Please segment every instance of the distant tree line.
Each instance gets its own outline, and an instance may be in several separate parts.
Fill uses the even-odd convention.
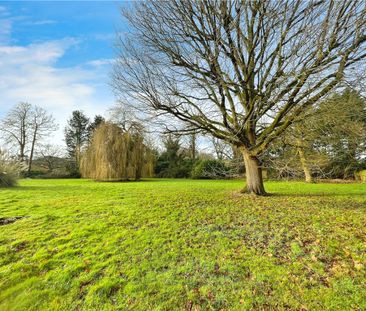
[[[110,120],[97,115],[91,120],[80,110],[73,111],[64,130],[66,147],[50,144],[46,140],[57,128],[54,118],[43,108],[26,103],[20,103],[11,109],[0,122],[0,133],[9,151],[1,150],[3,171],[10,176],[18,176],[20,169],[22,176],[57,177],[84,177],[99,180],[137,180],[143,177],[178,178],[240,178],[246,175],[242,153],[237,146],[216,138],[204,132],[190,132],[186,134],[170,132],[163,134],[148,132],[142,122],[126,111],[123,106],[117,105],[110,110]],[[366,169],[366,99],[358,92],[349,88],[345,88],[304,111],[280,137],[259,158],[261,167],[266,173],[266,177],[276,179],[303,179],[309,182],[319,179],[345,179],[364,178],[361,172]],[[203,150],[198,138],[204,139],[204,145],[211,145],[208,149]],[[8,162],[10,169],[5,169]]]

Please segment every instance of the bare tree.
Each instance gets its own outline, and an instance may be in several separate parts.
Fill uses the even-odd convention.
[[[21,102],[11,109],[2,121],[0,129],[7,144],[18,149],[17,153],[20,161],[25,162],[28,158],[28,172],[30,172],[34,154],[37,143],[51,132],[57,129],[57,126],[52,115],[48,114],[46,110],[38,106],[33,106],[29,103]]]
[[[38,157],[41,157],[43,162],[47,165],[48,171],[51,172],[55,169],[57,164],[60,162],[60,158],[64,156],[61,146],[53,145],[48,143],[40,146],[39,150],[37,153]]]
[[[26,150],[28,144],[30,135],[29,131],[31,124],[32,108],[31,104],[25,102],[21,102],[9,111],[5,117],[0,124],[0,130],[6,144],[17,149],[18,157],[21,162],[25,162],[26,158],[27,148]]]
[[[198,137],[199,133],[191,130],[190,130],[186,133],[184,132],[180,135],[173,131],[172,133],[167,132],[163,132],[165,135],[170,134],[177,136],[182,144],[182,148],[185,152],[188,157],[193,161],[197,160],[198,150]]]
[[[364,61],[366,53],[366,2],[353,0],[337,1],[307,1],[297,0],[275,1],[218,1],[174,0],[161,1],[136,2],[133,9],[124,13],[132,27],[131,34],[121,38],[119,59],[115,64],[114,83],[116,92],[141,112],[156,114],[156,118],[169,115],[194,129],[199,129],[240,148],[244,158],[246,173],[246,191],[260,195],[265,194],[259,157],[293,122],[297,115],[326,96],[332,90],[348,75],[351,65]]]
[[[46,136],[47,136],[53,131],[57,130],[58,126],[55,122],[54,117],[41,107],[35,106],[33,109],[31,116],[31,122],[30,126],[31,140],[30,152],[28,166],[28,172],[32,171],[31,170],[34,153],[37,142]]]
[[[145,133],[145,129],[144,127],[135,114],[133,110],[131,110],[129,106],[123,102],[119,102],[111,108],[109,110],[109,116],[111,121],[119,126],[126,132],[137,132],[141,134]]]
[[[232,146],[224,141],[216,138],[212,136],[210,140],[213,146],[217,159],[221,160],[226,159],[232,159],[234,158]]]

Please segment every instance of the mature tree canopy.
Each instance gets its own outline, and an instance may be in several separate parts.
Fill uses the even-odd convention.
[[[120,56],[115,68],[114,83],[116,91],[142,113],[151,113],[158,117],[170,115],[181,121],[185,128],[188,123],[191,129],[203,131],[237,146],[243,153],[246,168],[247,190],[259,194],[265,194],[262,180],[260,164],[258,158],[273,140],[280,136],[303,110],[312,105],[332,91],[337,84],[348,76],[350,68],[365,59],[366,23],[366,2],[351,0],[339,1],[304,1],[298,0],[276,1],[214,1],[175,0],[161,1],[135,2],[133,9],[124,13],[132,27],[131,35],[120,39]]]
[[[328,170],[331,176],[338,178],[352,178],[356,172],[362,168],[362,160],[366,155],[366,99],[360,96],[360,94],[349,89],[345,89],[343,93],[335,94],[322,103],[317,111],[317,115],[314,119],[318,135],[315,141],[316,147],[325,149],[330,159]]]

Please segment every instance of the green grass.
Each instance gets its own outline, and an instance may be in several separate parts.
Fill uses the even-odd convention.
[[[0,217],[26,216],[14,223],[0,226],[0,310],[252,310],[366,310],[366,184],[308,184],[297,182],[268,182],[265,189],[275,195],[268,197],[255,197],[237,193],[244,184],[240,181],[155,180],[119,183],[101,183],[85,180],[23,180],[17,188],[0,190]]]

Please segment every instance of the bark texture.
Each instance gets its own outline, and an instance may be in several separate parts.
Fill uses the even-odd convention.
[[[298,147],[298,154],[300,159],[301,165],[302,168],[305,176],[305,181],[309,183],[312,183],[313,181],[311,173],[311,171],[307,162],[304,151],[301,147]]]
[[[262,170],[259,159],[255,156],[253,156],[248,152],[244,150],[243,155],[246,173],[246,183],[245,192],[250,193],[257,195],[265,195],[266,193],[264,187],[263,179],[262,174]]]

